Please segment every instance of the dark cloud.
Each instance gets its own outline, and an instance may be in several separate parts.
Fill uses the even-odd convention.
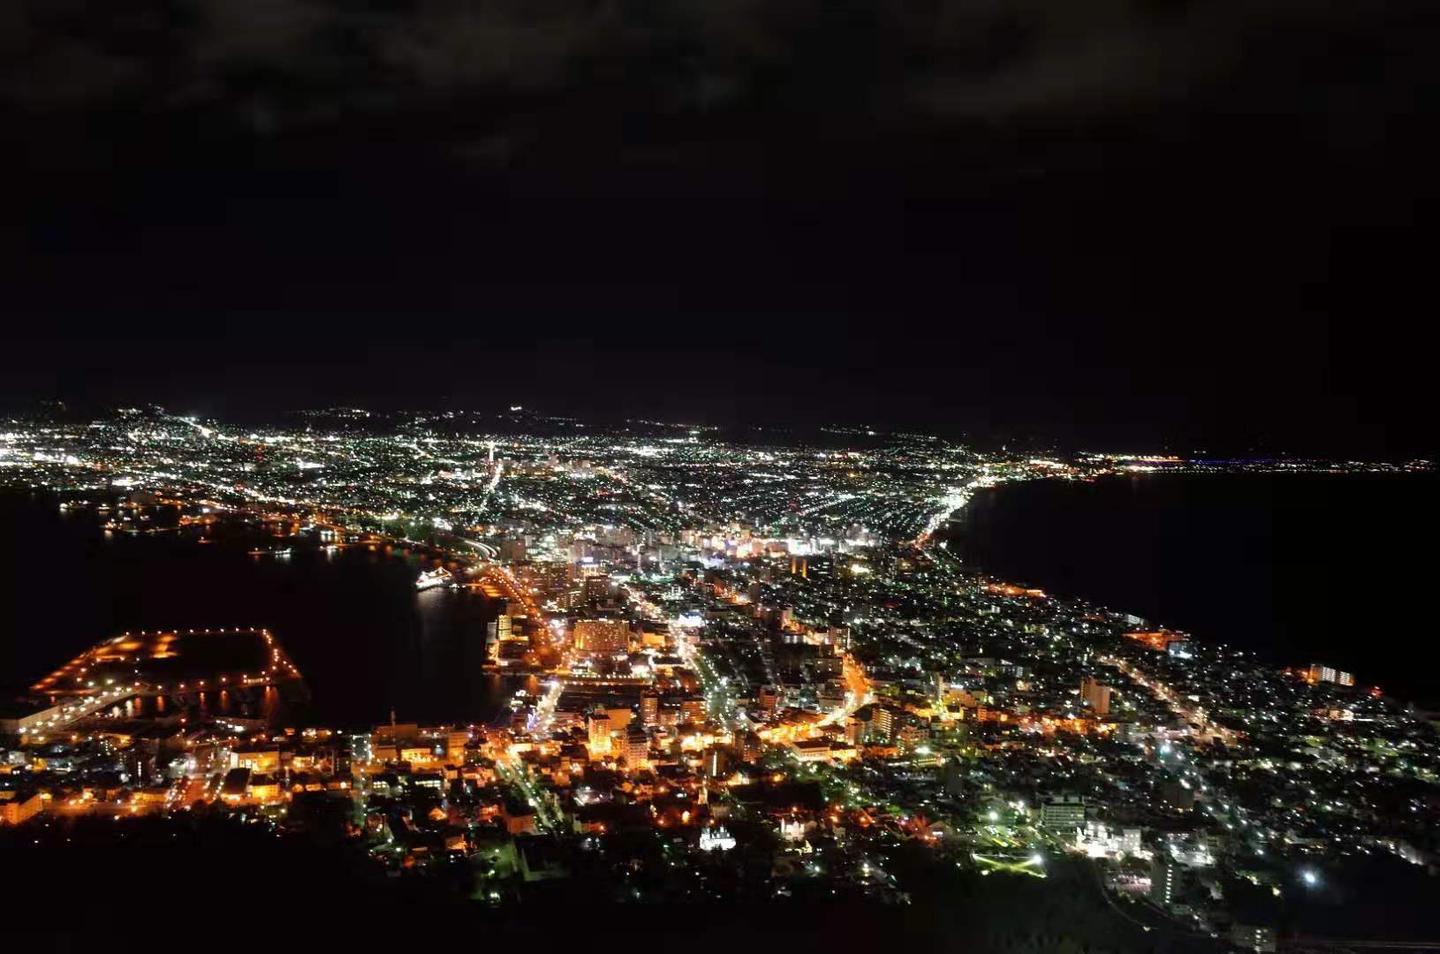
[[[1418,235],[1436,196],[1428,118],[1439,83],[1426,1],[1386,0],[514,0],[0,0],[0,125],[9,198],[0,257],[6,310],[29,317],[4,373],[14,390],[183,395],[207,390],[303,398],[310,384],[426,397],[516,394],[582,409],[609,400],[661,413],[669,406],[949,425],[961,419],[1027,432],[1297,440],[1382,447],[1414,444],[1420,355],[1391,344],[1428,267]],[[189,335],[220,369],[184,363]]]
[[[633,109],[664,112],[729,106],[859,112],[875,120],[1035,114],[1064,117],[1131,111],[1160,100],[1206,95],[1233,75],[1257,49],[1279,58],[1267,67],[1279,79],[1298,70],[1308,75],[1353,33],[1380,33],[1379,40],[1406,8],[1395,3],[1350,4],[1303,0],[1087,0],[896,0],[879,4],[809,0],[675,0],[666,3],[637,0],[399,0],[366,4],[336,0],[126,0],[104,5],[9,0],[3,34],[10,57],[0,94],[13,105],[35,110],[85,106],[200,107],[232,114],[243,125],[261,109],[280,127],[328,122],[359,112],[453,107],[476,113],[517,109],[517,103],[484,102],[487,96],[547,93],[590,101],[614,93]],[[1285,35],[1309,40],[1286,47]]]
[[[1013,49],[1013,54],[993,61],[979,74],[961,57],[954,63],[937,60],[931,73],[914,78],[920,101],[939,112],[988,115],[1116,113],[1211,93],[1240,67],[1249,52],[1287,33],[1312,30],[1335,36],[1377,17],[1374,10],[1355,5],[1314,3],[1303,0],[1264,0],[1260,2],[1194,2],[1190,0],[1093,0],[1083,3],[1058,3],[1047,0],[998,0],[990,4],[945,4],[941,9],[956,15],[939,21],[930,38],[939,50],[982,37],[987,49]],[[1303,65],[1286,56],[1272,66],[1278,71]]]

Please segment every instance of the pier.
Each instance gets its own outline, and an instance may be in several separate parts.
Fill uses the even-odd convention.
[[[17,732],[29,735],[64,731],[79,722],[134,699],[163,697],[181,704],[206,692],[244,691],[301,681],[301,674],[268,629],[258,628],[141,631],[122,633],[87,650],[30,687],[33,694],[48,699],[49,705],[15,720]]]

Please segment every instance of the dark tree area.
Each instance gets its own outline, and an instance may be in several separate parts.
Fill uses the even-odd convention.
[[[12,910],[28,912],[20,938],[64,949],[102,941],[109,950],[151,949],[166,938],[199,937],[221,949],[252,944],[261,937],[311,943],[403,941],[416,930],[437,941],[479,939],[556,943],[573,935],[579,944],[683,943],[688,950],[733,950],[779,942],[844,950],[904,945],[929,950],[1119,954],[1217,949],[1179,937],[1144,933],[1106,908],[1092,873],[1083,863],[1058,862],[1048,878],[986,877],[958,870],[924,850],[900,850],[891,864],[911,896],[909,905],[884,905],[859,897],[757,901],[752,895],[725,906],[616,904],[611,884],[575,879],[520,888],[518,903],[493,909],[469,900],[466,875],[386,877],[356,846],[319,836],[322,825],[302,837],[277,838],[261,824],[242,824],[201,809],[187,819],[57,819],[0,831],[0,853],[19,876],[11,890]],[[13,921],[2,930],[19,932]]]

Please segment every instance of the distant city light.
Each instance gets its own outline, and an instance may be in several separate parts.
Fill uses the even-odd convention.
[[[292,634],[200,617],[250,603],[160,596],[152,610],[187,615],[177,630],[94,633],[94,647],[35,682],[21,704],[5,708],[0,822],[70,832],[70,817],[174,816],[192,810],[296,837],[320,822],[310,806],[338,799],[348,848],[397,877],[464,871],[472,897],[500,906],[527,897],[531,880],[590,878],[594,896],[712,899],[759,867],[760,892],[894,903],[924,897],[925,865],[890,864],[897,846],[1005,883],[1051,879],[1047,860],[1094,877],[1107,899],[1148,897],[1146,920],[1236,927],[1234,900],[1206,889],[1234,879],[1318,889],[1353,859],[1385,854],[1426,865],[1440,748],[1422,717],[1323,663],[1282,670],[1258,657],[1075,598],[991,576],[961,560],[954,520],[989,488],[1022,482],[1090,482],[1133,473],[1372,472],[1371,465],[997,451],[924,435],[841,427],[823,441],[651,422],[598,426],[530,413],[307,411],[301,424],[252,430],[137,408],[92,420],[6,421],[0,469],[67,530],[91,518],[110,548],[157,536],[166,550],[249,553],[228,582],[321,580],[317,634],[295,633],[303,659],[361,659],[384,698],[347,699],[373,680],[304,682],[282,646]],[[353,557],[403,631],[397,646],[378,646],[351,613],[376,606],[368,592],[337,609],[332,576]],[[317,714],[336,701],[377,723],[329,730]],[[309,700],[303,727],[288,726],[281,693]],[[1271,940],[1246,929],[1221,941],[1263,950]],[[1105,904],[1096,916],[1128,918],[1122,905]],[[56,562],[63,586],[85,583]]]

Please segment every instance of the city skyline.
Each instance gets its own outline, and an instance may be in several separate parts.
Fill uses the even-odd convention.
[[[16,951],[199,948],[708,953],[1301,954],[1440,949],[1440,649],[1429,634],[1440,457],[1423,314],[1440,190],[1433,123],[1440,43],[1427,0],[377,0],[18,0],[0,7],[0,543],[0,933]]]
[[[575,401],[538,390],[538,400],[518,399],[518,391],[480,399],[458,399],[453,395],[369,397],[356,393],[290,401],[279,386],[265,399],[206,390],[176,399],[175,383],[161,386],[138,384],[121,388],[128,400],[116,400],[110,390],[69,389],[0,397],[0,412],[20,420],[56,412],[86,418],[122,410],[155,411],[191,420],[253,426],[288,426],[305,418],[352,412],[374,418],[367,426],[384,427],[429,421],[478,434],[491,427],[498,434],[524,431],[527,427],[690,428],[739,440],[807,441],[928,436],[991,450],[1007,448],[1018,453],[1173,455],[1190,458],[1418,462],[1434,460],[1435,444],[1422,434],[1408,434],[1395,441],[1379,435],[1317,438],[1295,431],[1278,435],[1208,424],[1197,434],[1193,421],[1172,428],[1128,425],[1059,430],[1042,424],[1003,429],[983,414],[966,423],[954,417],[942,422],[924,414],[843,417],[815,413],[769,399],[742,412],[740,403],[687,411],[671,401],[605,404],[593,394]]]
[[[874,930],[913,906],[937,918],[952,894],[994,882],[996,905],[958,908],[997,946],[1101,945],[1113,950],[1273,950],[1315,934],[1330,904],[1377,878],[1392,890],[1423,891],[1440,748],[1427,713],[1375,684],[1376,660],[1345,644],[1233,645],[1223,631],[1192,634],[1131,609],[1009,580],[962,555],[969,509],[999,487],[1141,481],[1381,481],[1377,488],[1429,487],[1431,464],[1088,452],[1050,455],[983,449],[929,435],[839,428],[807,438],[733,440],[719,429],[647,421],[609,427],[535,415],[516,405],[496,415],[322,409],[264,426],[179,416],[154,407],[116,409],[92,418],[52,408],[0,428],[0,527],[42,563],[15,571],[38,584],[12,599],[15,631],[48,635],[6,646],[0,730],[0,837],[32,865],[70,865],[133,837],[169,843],[160,859],[253,829],[245,878],[267,878],[265,858],[331,851],[314,893],[393,903],[403,889],[412,917],[448,897],[461,923],[515,930],[540,911],[645,909],[688,921],[712,905],[759,911],[756,927],[810,909]],[[1370,939],[1391,926],[1360,910],[1341,930]],[[81,613],[51,606],[79,586]]]

